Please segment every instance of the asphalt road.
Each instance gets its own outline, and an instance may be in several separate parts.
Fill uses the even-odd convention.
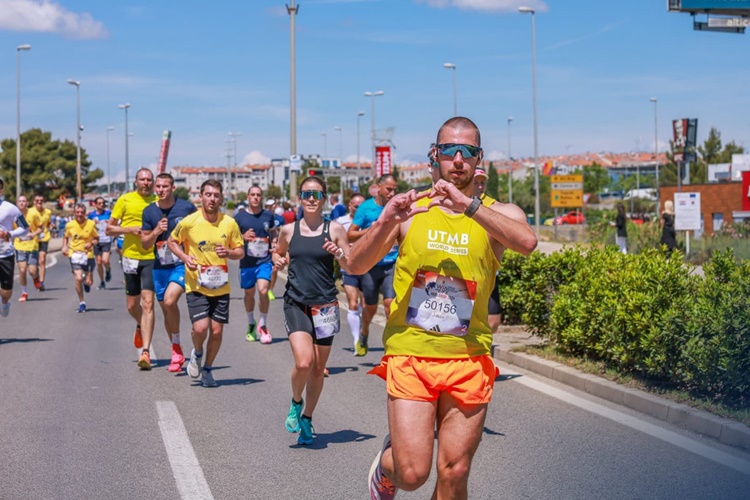
[[[373,327],[370,354],[363,358],[352,357],[351,339],[345,320],[329,361],[330,374],[313,421],[317,434],[315,445],[301,448],[283,424],[289,406],[292,354],[284,335],[281,300],[272,301],[269,323],[275,341],[269,346],[244,341],[245,318],[235,269],[229,321],[214,373],[219,386],[210,390],[199,386],[184,374],[167,373],[168,343],[158,311],[155,348],[159,366],[149,372],[140,372],[135,365],[137,352],[132,345],[133,322],[126,313],[121,271],[116,263],[110,288],[87,295],[89,313],[75,314],[77,304],[67,260],[57,255],[58,263],[48,271],[47,292],[31,291],[28,303],[16,303],[20,291],[16,288],[9,318],[0,321],[0,499],[367,499],[367,472],[387,430],[384,382],[366,373],[381,357],[380,326]],[[483,441],[475,458],[470,483],[470,499],[750,499],[750,454],[723,446],[649,418],[501,365],[502,372],[488,416]],[[434,485],[434,471],[429,483],[416,493],[400,492],[398,498],[428,499]],[[191,346],[185,301],[181,301],[183,345],[187,354]],[[275,291],[281,296],[284,283],[280,280]]]

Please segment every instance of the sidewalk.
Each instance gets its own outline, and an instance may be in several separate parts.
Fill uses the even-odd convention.
[[[682,404],[658,397],[646,392],[626,387],[597,376],[583,373],[573,368],[556,362],[519,352],[512,352],[513,348],[523,345],[537,345],[543,343],[542,339],[529,333],[521,326],[502,327],[493,338],[492,355],[496,360],[511,364],[603,399],[632,409],[678,426],[718,440],[721,443],[750,450],[750,427],[740,423]]]

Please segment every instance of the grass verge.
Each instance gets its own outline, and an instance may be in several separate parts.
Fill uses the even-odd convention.
[[[603,362],[590,360],[585,358],[572,356],[558,351],[555,347],[550,345],[534,346],[516,346],[512,351],[519,351],[570,366],[584,373],[596,375],[627,387],[645,391],[672,401],[688,405],[697,409],[703,410],[750,426],[750,408],[736,408],[704,398],[697,397],[686,391],[673,389],[651,381],[640,379],[630,374],[623,374],[607,366]]]

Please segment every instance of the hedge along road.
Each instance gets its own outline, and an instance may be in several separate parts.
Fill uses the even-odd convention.
[[[138,372],[132,340],[133,322],[126,314],[119,266],[115,263],[111,289],[91,292],[86,298],[91,312],[77,315],[73,281],[65,259],[50,269],[47,293],[32,292],[26,304],[13,303],[10,317],[0,323],[0,424],[4,498],[218,498],[227,499],[330,498],[334,499],[367,498],[366,474],[387,430],[384,385],[377,377],[364,375],[382,356],[378,327],[373,327],[372,352],[363,358],[352,357],[350,336],[345,321],[329,362],[331,374],[315,415],[316,444],[301,448],[282,425],[289,405],[289,375],[292,359],[284,333],[280,299],[272,302],[268,322],[275,341],[270,345],[244,342],[245,325],[236,264],[230,268],[233,287],[230,320],[215,371],[219,388],[199,388],[185,375],[166,372],[167,359],[160,359],[152,372]],[[750,489],[750,456],[605,402],[501,365],[503,373],[498,382],[470,479],[470,497],[482,499],[513,498],[743,498]],[[157,353],[168,352],[161,316],[158,311],[155,338]],[[421,491],[399,494],[399,498],[427,498],[434,484],[434,475]],[[181,302],[183,345],[190,346],[185,303]],[[275,290],[281,296],[282,281]]]

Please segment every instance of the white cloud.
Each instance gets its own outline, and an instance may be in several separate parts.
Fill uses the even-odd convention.
[[[506,159],[507,157],[506,153],[501,151],[493,150],[494,151],[489,151],[485,152],[484,159],[488,161],[501,161]]]
[[[40,32],[59,33],[69,38],[88,39],[103,38],[107,36],[107,31],[102,23],[96,20],[88,13],[75,13],[67,10],[57,3],[51,0],[3,0],[0,10],[0,29],[5,30],[25,32]]]
[[[255,150],[247,154],[243,157],[242,164],[257,165],[265,165],[270,163],[270,158],[264,155],[259,151]]]
[[[539,12],[544,12],[548,10],[546,3],[540,0],[416,0],[420,3],[425,3],[429,6],[439,8],[453,7],[465,10],[475,10],[487,12],[516,12],[520,6],[529,7]]]

